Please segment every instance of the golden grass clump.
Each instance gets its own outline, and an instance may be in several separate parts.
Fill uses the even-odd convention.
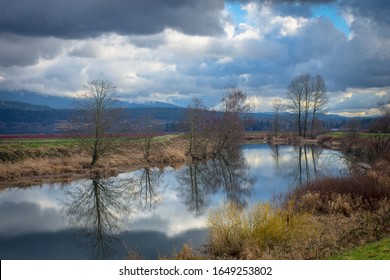
[[[251,259],[265,258],[270,259],[297,258],[303,257],[299,254],[292,253],[296,248],[308,246],[311,240],[316,239],[320,232],[315,221],[310,214],[304,213],[294,213],[291,208],[284,209],[272,207],[270,203],[260,203],[248,210],[242,210],[234,204],[230,203],[218,210],[213,211],[210,215],[208,221],[210,232],[210,248],[211,255],[218,258]]]

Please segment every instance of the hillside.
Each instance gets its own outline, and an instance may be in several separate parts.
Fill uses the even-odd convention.
[[[74,99],[70,97],[65,97],[48,95],[44,95],[39,93],[28,91],[0,91],[0,100],[10,102],[23,103],[32,105],[43,106],[49,107],[55,109],[71,109],[74,107],[73,101]],[[148,108],[178,108],[179,106],[173,104],[161,102],[152,102],[138,103],[122,101],[116,101],[116,107],[131,109]]]
[[[45,133],[49,134],[58,133],[64,133],[69,122],[76,112],[72,107],[66,108],[59,108],[61,104],[70,104],[70,99],[59,97],[38,97],[37,94],[32,94],[24,99],[36,102],[42,102],[42,104],[37,104],[18,101],[0,100],[0,134],[26,134]],[[147,116],[153,119],[161,132],[176,132],[185,130],[185,121],[187,114],[187,108],[178,107],[172,104],[157,102],[151,102],[143,104],[119,102],[118,107],[122,108],[121,117],[120,121],[124,123],[122,132],[139,131],[139,120]],[[251,113],[243,116],[249,120],[246,126],[246,130],[251,131],[272,131],[272,124],[274,116],[272,112],[264,112],[260,113]],[[324,131],[348,127],[349,118],[343,117],[336,115],[323,115],[320,120]],[[281,116],[281,130],[285,131],[289,131],[293,129],[293,124],[289,113],[283,113]],[[372,120],[369,118],[360,119],[362,129],[368,127]],[[18,99],[22,98],[21,94],[7,95],[9,98]],[[51,104],[56,107],[52,107],[46,104]],[[4,96],[1,92],[0,96]]]

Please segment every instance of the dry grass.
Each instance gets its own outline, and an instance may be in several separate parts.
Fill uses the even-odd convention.
[[[76,147],[57,147],[21,148],[19,152],[17,146],[7,151],[7,155],[15,160],[0,161],[0,188],[14,186],[27,186],[36,184],[75,179],[88,176],[97,169],[108,176],[113,176],[119,173],[133,170],[147,166],[160,167],[167,166],[178,167],[185,163],[189,159],[185,155],[186,146],[187,144],[185,139],[178,137],[171,137],[163,141],[156,141],[153,145],[153,154],[148,161],[144,160],[142,153],[133,142],[129,142],[123,144],[117,153],[101,160],[91,169],[90,164],[90,158],[84,153]]]
[[[247,211],[242,210],[233,204],[229,204],[220,209],[212,212],[209,218],[210,239],[209,246],[209,253],[212,258],[233,259],[299,259],[303,257],[301,253],[311,244],[311,241],[319,238],[320,232],[319,224],[313,218],[313,216],[306,213],[294,213],[288,209],[287,210],[274,208],[269,204],[259,204]]]
[[[335,178],[326,178],[312,182],[301,188],[295,189],[289,196],[288,200],[294,200],[299,211],[307,211],[316,214],[341,214],[348,216],[359,211],[369,211],[374,212],[382,207],[383,202],[390,201],[390,178],[384,169],[383,172],[373,169],[368,172],[362,173],[356,173],[352,176]]]
[[[248,210],[242,210],[231,204],[212,212],[209,217],[210,238],[209,243],[209,255],[211,259],[323,259],[344,250],[349,249],[386,237],[390,235],[390,177],[387,170],[382,172],[374,168],[368,172],[357,174],[353,177],[333,178],[327,178],[310,183],[303,187],[296,189],[286,197],[285,202],[279,207],[268,204],[259,204]],[[382,168],[384,163],[378,163]]]
[[[161,259],[165,259],[184,260],[199,260],[206,259],[202,255],[196,252],[195,251],[189,244],[184,244],[182,248],[179,252],[174,252],[171,258],[159,258]]]

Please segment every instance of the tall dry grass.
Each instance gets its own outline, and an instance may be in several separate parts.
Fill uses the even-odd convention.
[[[340,213],[349,216],[358,211],[369,211],[374,212],[380,209],[386,201],[390,201],[390,180],[384,176],[371,172],[360,174],[354,174],[354,176],[334,178],[326,178],[311,182],[306,185],[291,192],[288,196],[288,200],[294,200],[296,203],[297,211],[307,211],[316,214],[333,214]]]
[[[242,210],[234,204],[228,204],[218,210],[213,211],[209,217],[208,222],[210,233],[209,248],[209,253],[212,258],[233,259],[296,259],[303,258],[301,252],[306,250],[313,239],[317,239],[320,233],[319,224],[314,220],[312,216],[306,213],[294,213],[289,209],[274,208],[268,203],[263,204],[259,204],[248,210]]]
[[[278,206],[273,206],[268,203],[260,203],[248,210],[242,210],[233,204],[229,204],[211,213],[208,220],[210,232],[209,249],[209,258],[226,259],[321,259],[344,250],[376,240],[390,235],[390,181],[387,173],[372,170],[364,173],[355,174],[356,177],[326,178],[312,182],[301,188],[296,189],[286,196],[285,202]]]

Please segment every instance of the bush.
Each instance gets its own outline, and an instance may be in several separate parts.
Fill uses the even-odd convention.
[[[316,214],[331,214],[340,213],[349,216],[354,212],[359,211],[376,211],[381,207],[381,203],[385,200],[390,200],[390,185],[382,179],[384,177],[377,176],[373,173],[364,173],[362,174],[357,174],[353,177],[326,178],[311,182],[304,186],[296,189],[289,194],[286,201],[294,200],[296,203],[297,211],[307,211]]]
[[[311,215],[303,213],[294,213],[290,210],[275,209],[268,203],[266,204],[259,204],[247,211],[241,209],[234,204],[228,204],[218,210],[213,211],[208,220],[210,232],[210,254],[217,258],[250,259],[267,258],[272,259],[295,258],[303,258],[296,249],[300,246],[305,247],[319,232],[316,227]]]

